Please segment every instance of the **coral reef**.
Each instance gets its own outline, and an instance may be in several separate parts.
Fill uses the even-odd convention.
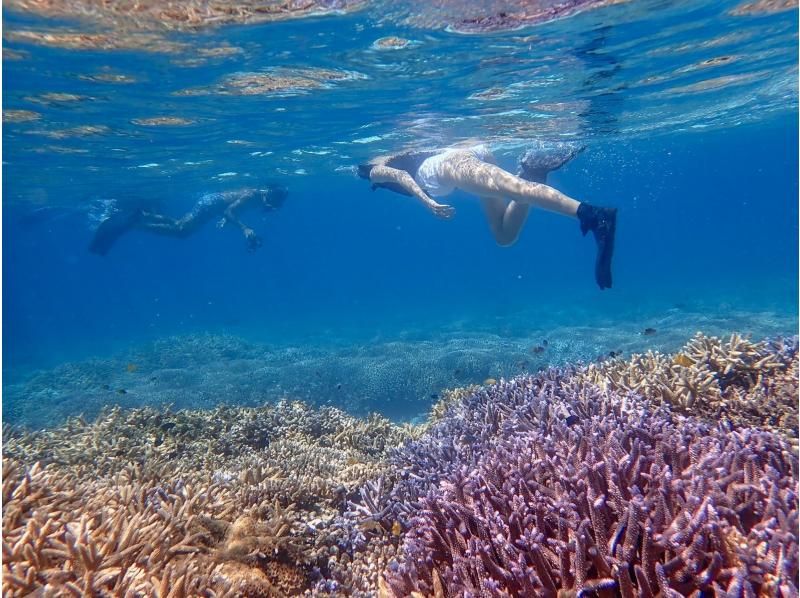
[[[585,366],[573,366],[441,392],[426,423],[398,425],[377,414],[359,420],[336,408],[286,400],[258,407],[224,406],[201,410],[108,407],[91,423],[77,416],[54,428],[37,431],[3,427],[3,593],[8,596],[49,595],[292,596],[624,596],[732,595],[798,596],[798,461],[796,433],[798,339],[752,342],[735,335],[726,340],[698,335],[672,356],[654,352]],[[156,368],[180,382],[186,371],[173,367],[188,357],[167,351],[134,355],[114,366],[104,361],[67,368],[68,374],[88,385],[118,369],[130,377],[148,376]],[[209,364],[223,356],[238,358],[240,371],[250,371],[259,349],[216,337],[194,339]],[[551,339],[545,352],[558,350]]]
[[[127,469],[113,478],[83,479],[37,464],[26,469],[13,460],[3,459],[3,596],[28,596],[37,589],[45,596],[76,596],[132,593],[167,595],[172,588],[175,596],[198,595],[211,585],[212,561],[203,562],[186,556],[204,551],[203,538],[189,529],[198,512],[216,512],[221,510],[214,489],[200,489],[179,483],[155,486],[137,480],[133,469]]]
[[[796,595],[797,560],[797,457],[778,435],[751,429],[733,431],[722,425],[716,428],[671,413],[631,394],[619,395],[551,372],[550,376],[516,379],[481,391],[458,411],[458,418],[473,413],[471,421],[460,426],[462,434],[472,428],[470,448],[441,447],[457,457],[444,468],[422,454],[435,442],[426,438],[404,452],[411,460],[405,473],[427,481],[426,491],[406,492],[420,497],[421,508],[412,519],[400,563],[390,566],[386,580],[393,595],[404,596],[415,591],[428,595],[557,595],[561,592],[584,594],[606,590],[624,596],[687,595],[694,591],[748,591],[770,595]],[[447,426],[447,436],[457,429]]]
[[[655,352],[634,355],[629,359],[608,361],[590,366],[580,375],[604,389],[638,392],[652,401],[667,403],[677,410],[702,416],[714,420],[727,419],[738,426],[757,426],[781,432],[796,443],[798,428],[798,353],[797,341],[762,342],[754,343],[733,333],[727,341],[698,334],[677,354],[670,356]]]
[[[334,408],[313,409],[296,401],[258,408],[227,407],[209,411],[175,412],[145,408],[129,410],[109,409],[91,424],[77,417],[54,429],[35,432],[4,429],[3,595],[22,596],[38,589],[60,595],[133,592],[151,594],[168,586],[176,595],[283,596],[301,593],[340,565],[336,556],[343,533],[333,525],[349,496],[357,496],[359,485],[387,468],[383,460],[389,450],[415,434],[413,428],[393,425],[377,415],[359,421]]]

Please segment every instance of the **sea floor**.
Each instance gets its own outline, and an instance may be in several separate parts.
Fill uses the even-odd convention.
[[[395,421],[421,421],[444,390],[537,371],[547,367],[590,362],[651,350],[674,352],[698,331],[708,335],[725,336],[737,331],[755,340],[797,334],[797,311],[776,309],[756,310],[714,304],[641,310],[633,317],[623,313],[597,320],[566,311],[545,316],[534,312],[450,322],[369,337],[322,336],[301,341],[262,343],[234,334],[199,334],[167,337],[112,354],[65,363],[53,368],[7,374],[3,390],[3,422],[35,429],[53,426],[78,413],[93,419],[105,406],[160,407],[171,405],[173,409],[206,409],[222,404],[254,406],[286,399],[337,407],[359,417],[375,411]]]

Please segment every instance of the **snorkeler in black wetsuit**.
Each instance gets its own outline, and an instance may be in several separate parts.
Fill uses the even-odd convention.
[[[119,210],[102,221],[96,230],[89,248],[91,252],[104,256],[120,236],[133,228],[151,231],[158,234],[182,238],[191,235],[207,222],[217,217],[221,217],[217,227],[223,227],[230,222],[239,227],[245,238],[248,251],[253,252],[263,244],[252,228],[245,225],[237,216],[237,212],[249,205],[260,205],[267,210],[274,210],[280,208],[288,193],[284,187],[272,186],[265,189],[254,189],[248,188],[230,191],[209,193],[203,195],[191,211],[180,218],[176,219],[138,207]]]
[[[418,199],[437,216],[446,219],[452,218],[455,212],[451,206],[438,203],[432,197],[443,197],[458,189],[480,197],[492,233],[498,244],[505,246],[513,244],[517,239],[527,218],[531,206],[577,218],[583,235],[592,232],[597,246],[595,269],[596,281],[601,290],[612,287],[611,262],[613,254],[616,223],[616,209],[593,206],[573,199],[545,184],[548,173],[562,166],[582,150],[582,146],[573,143],[537,142],[520,158],[518,175],[514,175],[497,166],[494,157],[485,145],[420,152],[409,152],[379,158],[358,166],[358,176],[371,181],[373,190],[380,187]]]

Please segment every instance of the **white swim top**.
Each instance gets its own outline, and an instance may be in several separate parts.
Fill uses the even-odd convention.
[[[417,171],[415,178],[420,187],[430,195],[436,197],[442,197],[448,195],[454,191],[455,187],[442,182],[440,166],[451,155],[455,152],[460,151],[468,151],[472,153],[480,160],[486,160],[491,154],[489,148],[484,144],[480,144],[469,148],[458,148],[448,149],[427,159],[422,162]]]

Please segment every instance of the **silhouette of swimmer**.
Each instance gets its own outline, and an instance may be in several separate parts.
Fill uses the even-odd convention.
[[[243,208],[258,205],[267,210],[275,210],[281,207],[289,193],[283,186],[271,186],[265,189],[254,189],[250,188],[221,192],[205,193],[190,212],[177,219],[152,211],[139,205],[130,205],[116,210],[99,224],[89,247],[90,252],[105,256],[116,241],[124,234],[133,229],[146,230],[162,235],[184,238],[192,234],[209,221],[217,217],[222,217],[217,226],[221,228],[230,223],[238,226],[245,238],[248,251],[252,252],[261,247],[262,242],[253,229],[244,224],[237,215]]]
[[[519,236],[531,206],[577,218],[583,235],[592,232],[597,246],[597,256],[595,266],[595,279],[601,290],[612,287],[611,261],[613,256],[617,209],[594,206],[571,198],[546,184],[547,175],[565,164],[584,149],[580,144],[537,141],[520,157],[518,174],[514,175],[497,166],[494,157],[484,144],[464,148],[451,148],[443,150],[415,151],[377,158],[358,166],[358,175],[373,182],[372,189],[383,188],[418,199],[437,216],[446,219],[452,218],[455,212],[451,206],[439,203],[432,198],[447,196],[456,189],[478,196],[482,203],[492,234],[499,245],[506,246],[513,244]]]

